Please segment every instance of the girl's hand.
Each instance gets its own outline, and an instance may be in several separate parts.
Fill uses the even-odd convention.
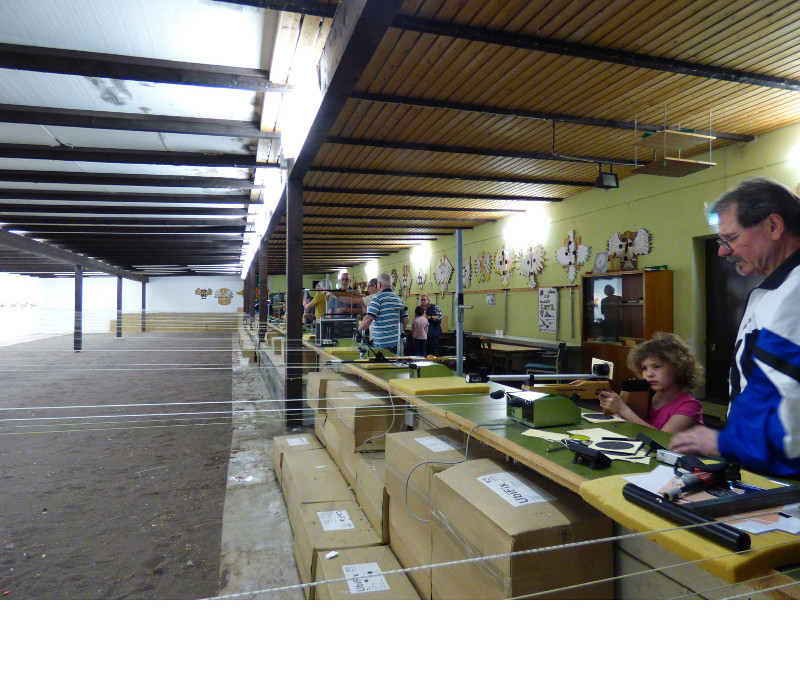
[[[606,414],[612,415],[615,414],[620,414],[623,409],[626,405],[617,394],[612,391],[603,389],[599,393],[599,398],[601,410]]]

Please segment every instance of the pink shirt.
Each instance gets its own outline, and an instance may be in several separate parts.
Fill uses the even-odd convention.
[[[702,409],[701,403],[690,395],[686,393],[682,393],[669,403],[657,409],[649,407],[645,420],[657,429],[661,429],[673,415],[678,414],[684,415],[695,420],[700,424],[703,424]]]
[[[412,323],[412,337],[415,339],[427,339],[428,327],[428,321],[424,315],[415,318]]]

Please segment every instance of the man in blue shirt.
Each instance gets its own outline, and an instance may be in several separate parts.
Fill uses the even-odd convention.
[[[387,273],[382,273],[378,278],[378,292],[372,296],[366,314],[358,328],[364,335],[372,324],[373,342],[375,347],[388,350],[397,355],[400,336],[404,331],[407,324],[408,318],[404,311],[404,305],[401,299],[391,288],[391,276]]]
[[[439,355],[439,337],[442,332],[442,327],[441,323],[442,317],[442,312],[438,306],[430,303],[427,295],[423,294],[420,299],[424,314],[428,321],[429,325],[427,339],[427,346],[426,350],[427,354],[437,356]]]
[[[737,335],[730,379],[730,405],[725,429],[721,433],[700,425],[671,437],[670,449],[682,453],[693,453],[739,461],[745,468],[780,476],[800,475],[800,299],[800,198],[781,185],[762,178],[744,181],[717,201],[710,210],[718,215],[718,254],[735,264],[737,272],[742,275],[759,274],[767,277],[750,293]]]

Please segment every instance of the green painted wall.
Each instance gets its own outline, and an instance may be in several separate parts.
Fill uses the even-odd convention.
[[[536,277],[537,287],[569,285],[566,271],[556,263],[555,254],[571,229],[592,251],[589,260],[580,269],[574,285],[580,285],[580,274],[592,271],[595,253],[607,250],[608,239],[613,233],[644,227],[653,235],[653,251],[639,260],[639,267],[667,264],[674,274],[674,331],[687,340],[699,358],[704,359],[705,319],[705,289],[703,263],[703,240],[713,236],[716,229],[708,226],[703,208],[747,176],[763,175],[796,190],[800,176],[800,165],[792,161],[793,150],[800,144],[800,126],[792,126],[759,136],[753,143],[731,145],[712,153],[716,167],[680,178],[635,175],[620,181],[620,189],[586,191],[560,202],[545,205],[546,229],[531,212],[485,224],[463,232],[463,256],[475,259],[480,252],[496,252],[504,243],[504,231],[522,227],[528,243],[541,243],[545,251],[544,271]],[[486,283],[478,283],[473,272],[471,285],[464,290],[489,289],[498,291],[495,307],[486,307],[484,294],[465,294],[465,303],[476,308],[465,312],[465,329],[489,333],[501,329],[508,335],[555,340],[555,335],[538,332],[538,291],[503,293],[500,275],[494,272]],[[379,270],[396,270],[401,277],[404,266],[409,265],[414,276],[421,267],[430,283],[439,258],[446,255],[455,268],[455,236],[429,243],[432,255],[427,266],[412,266],[408,249],[379,260]],[[561,340],[578,341],[580,337],[580,308],[578,290],[574,290],[574,317],[570,324],[570,290],[560,290],[559,336]],[[437,285],[426,284],[424,289],[448,317],[451,327],[455,325],[452,294],[439,298]],[[508,287],[525,287],[528,280],[514,270]],[[415,281],[406,304],[412,308],[417,304],[420,290]],[[354,267],[350,273],[360,280],[365,274],[365,264]],[[448,288],[455,289],[455,275]],[[708,154],[697,158],[707,160]]]

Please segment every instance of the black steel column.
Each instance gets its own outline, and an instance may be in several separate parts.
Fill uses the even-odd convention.
[[[80,265],[75,265],[75,295],[74,318],[74,351],[78,352],[82,350],[82,293],[83,267]]]
[[[269,313],[267,308],[268,288],[268,242],[266,236],[261,239],[258,256],[259,296],[258,337],[259,344],[264,341],[267,328]]]
[[[249,327],[252,329],[255,325],[255,312],[257,277],[257,265],[254,257],[249,270],[250,286],[249,293],[250,297],[248,314],[249,316]],[[259,305],[259,310],[262,308],[260,290],[258,299]]]
[[[116,330],[116,338],[122,338],[122,292],[123,288],[122,281],[122,276],[117,276],[117,307]]]
[[[146,332],[146,282],[142,282],[141,293],[141,332]]]
[[[286,315],[285,320],[286,338],[285,420],[288,427],[299,426],[302,422],[302,306],[303,226],[303,179],[292,179],[291,174],[287,183],[286,218]]]
[[[247,273],[245,274],[243,288],[243,319],[242,323],[247,324],[250,310],[250,302],[252,298],[252,274],[249,267]]]

